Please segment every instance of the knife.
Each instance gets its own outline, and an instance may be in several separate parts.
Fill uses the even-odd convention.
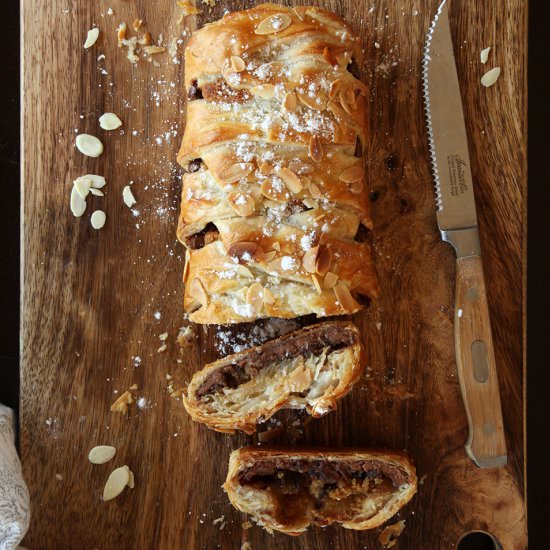
[[[456,275],[454,324],[455,350],[459,380],[470,432],[464,449],[477,466],[485,468],[504,466],[507,461],[507,455],[496,366],[484,278],[468,145],[448,15],[448,4],[443,0],[427,35],[423,65],[423,83],[428,134],[436,194],[437,218],[442,240],[452,245],[456,253]]]

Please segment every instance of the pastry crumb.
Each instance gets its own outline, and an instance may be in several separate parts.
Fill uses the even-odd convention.
[[[112,412],[127,413],[128,411],[128,405],[134,403],[134,399],[130,391],[126,391],[111,405],[110,409]]]
[[[397,542],[398,537],[400,536],[403,531],[405,527],[405,520],[402,520],[394,524],[388,526],[384,528],[379,537],[379,541],[384,547],[388,548],[392,548]]]

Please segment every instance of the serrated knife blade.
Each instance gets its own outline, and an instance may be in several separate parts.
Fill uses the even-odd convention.
[[[457,254],[454,327],[457,370],[469,427],[468,439],[465,446],[468,455],[479,467],[494,467],[506,465],[507,455],[497,375],[481,255],[472,175],[468,150],[468,143],[448,13],[448,1],[444,0],[439,7],[427,35],[423,64],[423,79],[428,137],[436,195],[437,217],[442,239],[453,246]]]

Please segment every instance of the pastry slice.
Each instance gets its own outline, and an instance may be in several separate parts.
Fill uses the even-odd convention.
[[[304,409],[315,418],[335,409],[337,400],[347,394],[364,370],[364,351],[357,328],[350,322],[333,321],[306,327],[247,350],[226,357],[208,365],[194,375],[183,398],[185,408],[194,420],[200,422],[217,431],[232,433],[237,429],[250,434],[255,432],[257,423],[268,419],[281,409]]]
[[[378,527],[399,511],[416,494],[417,482],[415,468],[404,453],[357,449],[353,450],[270,448],[245,447],[232,452],[224,488],[232,504],[239,510],[252,516],[257,523],[269,531],[276,530],[291,535],[298,535],[306,531],[309,525],[325,526],[337,522],[347,529],[363,530]]]

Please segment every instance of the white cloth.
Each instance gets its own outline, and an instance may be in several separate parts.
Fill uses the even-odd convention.
[[[22,475],[21,465],[15,448],[14,417],[13,411],[9,408],[0,404],[0,550],[12,550],[16,548],[28,529],[30,517],[29,493]]]

